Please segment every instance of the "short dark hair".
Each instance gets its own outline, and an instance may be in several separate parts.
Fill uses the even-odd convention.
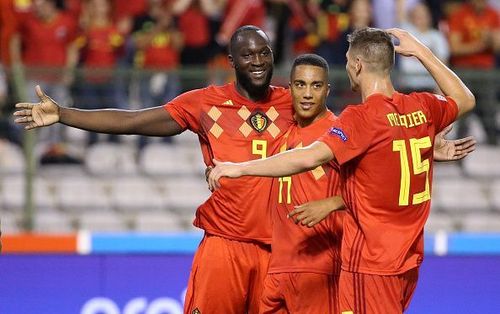
[[[326,60],[322,57],[316,54],[302,54],[295,58],[294,62],[293,63],[291,71],[292,76],[294,72],[296,67],[302,65],[307,65],[316,66],[321,68],[327,73],[325,73],[327,78],[329,75],[329,66]]]
[[[361,55],[364,61],[368,63],[369,69],[373,71],[390,71],[394,64],[395,54],[394,45],[390,34],[383,30],[375,28],[364,28],[353,31],[347,38],[350,51],[356,55]]]
[[[238,40],[241,35],[247,32],[257,32],[261,31],[266,37],[266,38],[269,42],[269,39],[263,30],[256,26],[252,25],[244,25],[236,30],[232,35],[230,39],[228,50],[231,55]]]

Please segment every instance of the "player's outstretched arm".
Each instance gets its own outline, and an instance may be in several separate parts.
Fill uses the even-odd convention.
[[[397,28],[392,29],[388,29],[387,32],[395,37],[399,40],[399,45],[395,45],[395,51],[404,56],[413,56],[419,59],[420,61],[433,77],[441,90],[445,95],[454,99],[458,106],[458,118],[473,109],[475,105],[475,97],[459,77],[435,56],[430,49],[421,43],[421,42],[408,32]]]
[[[341,196],[334,196],[329,198],[309,202],[296,206],[293,211],[288,214],[288,218],[294,219],[296,224],[300,223],[305,226],[312,227],[327,217],[328,215],[337,210],[345,209],[345,204]]]
[[[452,125],[450,125],[440,132],[441,133],[436,134],[434,146],[434,161],[454,161],[462,159],[475,150],[476,140],[471,136],[465,138],[454,140],[449,140],[445,138],[446,134],[450,132],[452,128]]]
[[[70,126],[89,131],[113,134],[133,134],[155,136],[167,136],[177,134],[184,131],[162,106],[140,110],[127,110],[113,109],[91,110],[83,110],[72,108],[67,108],[60,106],[37,86],[36,93],[40,99],[40,103],[20,103],[16,104],[17,111],[14,112],[15,122],[23,125],[27,130],[51,125],[58,122]]]
[[[239,163],[221,162],[214,160],[216,167],[210,172],[209,179],[209,188],[212,190],[219,187],[219,179],[222,177],[229,177],[234,178],[244,176],[255,176],[278,177],[287,176],[310,170],[333,159],[334,155],[328,146],[322,142],[317,141],[312,144],[304,148],[298,148],[281,153],[268,158]]]

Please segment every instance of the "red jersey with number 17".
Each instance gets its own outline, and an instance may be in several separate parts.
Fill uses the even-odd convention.
[[[293,116],[290,93],[287,89],[279,87],[270,87],[268,98],[262,101],[254,102],[238,94],[234,83],[221,86],[212,86],[182,94],[164,106],[171,116],[181,127],[189,129],[198,134],[204,159],[206,165],[213,165],[212,158],[222,161],[240,162],[268,157],[278,151],[282,138],[293,122]],[[253,177],[244,177],[236,179],[220,179],[221,187],[214,192],[208,200],[197,209],[194,225],[211,234],[242,241],[257,241],[270,244],[271,238],[271,217],[268,209],[273,178]]]
[[[312,228],[294,223],[293,219],[286,217],[296,206],[312,201],[324,199],[336,195],[340,195],[340,178],[332,164],[324,164],[313,170],[288,177],[275,179],[273,190],[274,195],[278,195],[277,201],[270,205],[273,217],[272,251],[268,273],[299,272],[334,274],[338,275],[340,268],[340,246],[342,231],[342,223],[343,211],[333,213]],[[281,150],[297,148],[309,145],[315,141],[329,129],[336,118],[329,110],[325,115],[307,127],[292,126],[289,131]]]
[[[342,247],[342,269],[346,271],[382,275],[393,275],[402,273],[420,265],[423,259],[423,228],[429,213],[432,182],[433,146],[435,135],[457,118],[458,108],[453,99],[427,93],[414,93],[407,95],[395,92],[391,98],[378,94],[370,95],[363,104],[347,107],[333,124],[333,126],[320,140],[329,146],[341,167],[342,190],[348,213],[344,220],[344,229]]]

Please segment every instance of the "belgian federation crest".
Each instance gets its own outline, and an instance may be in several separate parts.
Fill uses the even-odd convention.
[[[248,119],[249,124],[253,127],[254,130],[260,133],[261,133],[266,130],[269,124],[269,119],[266,115],[265,113],[258,111],[252,113]]]
[[[192,314],[201,314],[201,311],[197,308],[195,308],[192,312]]]

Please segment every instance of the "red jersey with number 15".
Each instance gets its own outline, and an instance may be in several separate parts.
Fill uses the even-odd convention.
[[[407,95],[395,92],[391,98],[378,94],[370,95],[363,104],[347,107],[333,124],[333,126],[320,140],[329,146],[341,167],[342,190],[348,213],[345,217],[342,247],[342,269],[346,271],[382,275],[393,275],[402,273],[420,265],[423,259],[423,228],[429,214],[432,182],[433,146],[435,135],[456,119],[458,110],[456,103],[450,98],[428,93],[414,93]]]
[[[164,106],[178,124],[198,134],[204,159],[206,165],[213,165],[212,158],[222,161],[240,162],[268,157],[278,151],[281,139],[293,122],[293,116],[290,93],[287,89],[279,87],[270,87],[270,93],[264,101],[254,102],[239,95],[233,83],[222,86],[212,86],[182,94]],[[268,210],[272,178],[254,177],[244,177],[236,179],[220,179],[221,187],[214,192],[208,200],[197,209],[194,225],[211,234],[242,241],[257,241],[270,244],[271,238],[271,218]]]

